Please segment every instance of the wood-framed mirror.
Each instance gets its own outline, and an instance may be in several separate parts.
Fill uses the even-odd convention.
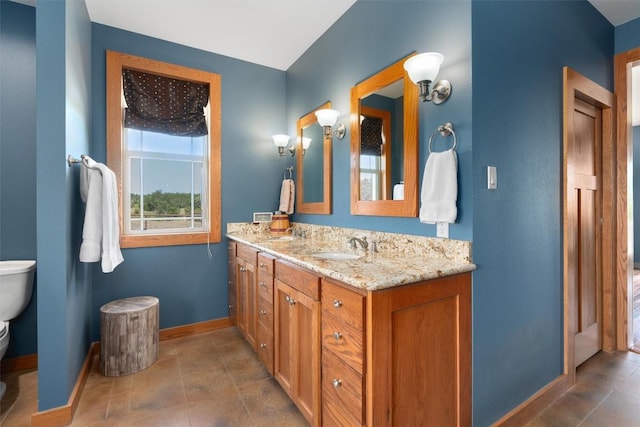
[[[404,62],[416,53],[413,53],[354,86],[351,91],[351,215],[364,215],[416,217],[418,213],[418,125],[419,91],[417,86],[411,82],[403,67]]]
[[[331,198],[332,179],[331,175],[332,167],[332,137],[325,138],[322,127],[318,123],[315,111],[322,109],[331,108],[331,103],[327,102],[299,119],[297,123],[296,157],[297,162],[296,209],[297,213],[320,214],[331,214],[332,203]],[[303,147],[303,141],[307,148]]]

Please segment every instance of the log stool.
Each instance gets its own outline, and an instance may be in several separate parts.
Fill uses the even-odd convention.
[[[159,300],[155,297],[144,296],[121,299],[106,304],[101,307],[101,334],[100,357],[100,370],[104,376],[118,376],[130,374],[147,368],[157,360],[159,335],[158,327],[159,321]]]

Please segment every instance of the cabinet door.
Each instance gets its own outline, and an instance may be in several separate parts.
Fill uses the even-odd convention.
[[[378,426],[401,426],[410,425],[433,426],[471,426],[471,305],[470,274],[461,274],[448,277],[370,293],[368,315],[371,325],[371,334],[367,364],[367,389],[372,391],[367,396],[367,424]]]
[[[297,326],[295,320],[295,312],[293,307],[289,302],[294,290],[282,282],[276,279],[274,282],[274,345],[275,349],[274,360],[274,376],[289,396],[292,396],[292,391],[293,375],[295,363],[294,359],[295,355],[293,349]]]
[[[248,343],[256,350],[256,314],[257,310],[255,265],[248,262],[240,258],[236,258],[236,278],[238,289],[238,326]]]
[[[229,318],[232,325],[237,325],[237,313],[238,297],[236,277],[236,242],[228,242],[228,300]]]
[[[312,426],[320,425],[320,302],[313,299],[289,286],[276,278],[275,283],[274,307],[275,345],[274,370],[276,378]]]

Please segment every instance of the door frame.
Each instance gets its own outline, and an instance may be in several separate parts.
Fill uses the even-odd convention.
[[[617,145],[616,166],[617,178],[616,182],[617,214],[618,221],[617,226],[616,261],[616,287],[615,291],[616,299],[616,350],[626,351],[630,349],[629,318],[631,312],[629,306],[632,302],[629,293],[632,288],[633,260],[633,221],[632,217],[633,205],[633,158],[631,134],[632,130],[626,101],[631,99],[631,87],[630,83],[632,66],[640,64],[640,47],[616,55],[614,61],[614,85],[617,98]]]
[[[567,377],[569,387],[575,383],[574,337],[576,330],[574,322],[570,321],[570,309],[572,305],[569,293],[569,249],[568,228],[569,224],[568,209],[568,175],[567,166],[569,141],[574,138],[573,115],[576,97],[602,110],[602,228],[601,232],[602,276],[602,344],[605,351],[615,350],[616,341],[615,292],[616,285],[615,262],[615,240],[614,233],[616,208],[615,199],[615,132],[616,108],[615,95],[568,67],[563,67],[563,284],[564,306],[564,373]]]

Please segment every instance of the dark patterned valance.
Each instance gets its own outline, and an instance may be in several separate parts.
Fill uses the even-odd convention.
[[[196,83],[132,70],[123,69],[123,87],[126,104],[124,127],[179,136],[200,136],[207,135],[208,131],[204,113],[209,97],[209,85]]]
[[[382,139],[382,119],[380,118],[365,116],[361,123],[361,155],[368,155],[381,156],[383,140]]]

